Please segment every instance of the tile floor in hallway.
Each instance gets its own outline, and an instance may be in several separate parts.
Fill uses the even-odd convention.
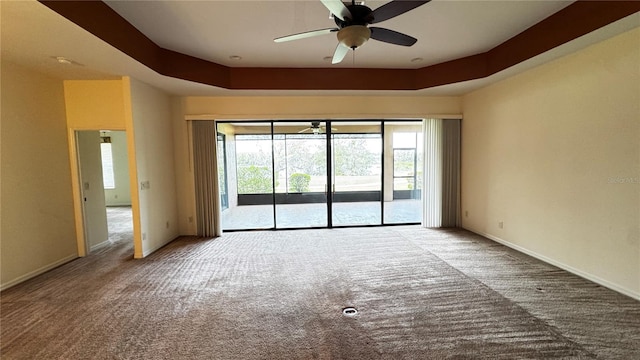
[[[112,243],[120,241],[133,241],[133,227],[132,210],[131,206],[110,206],[106,208],[109,239]]]

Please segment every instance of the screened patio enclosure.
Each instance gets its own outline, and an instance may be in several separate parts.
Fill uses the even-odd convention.
[[[217,122],[218,180],[222,210],[222,230],[232,230],[307,228],[420,223],[422,217],[421,196],[422,172],[422,124],[420,120],[334,120],[330,121],[289,121]]]

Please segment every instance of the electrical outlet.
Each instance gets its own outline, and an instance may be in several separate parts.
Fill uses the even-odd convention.
[[[142,239],[143,241],[147,239],[147,235],[144,231],[142,234]]]
[[[193,216],[189,216],[188,218],[188,222],[191,223],[193,223]]]
[[[169,229],[170,225],[169,221],[166,221],[166,228]]]
[[[141,190],[146,190],[150,189],[150,183],[148,180],[146,181],[141,182]]]
[[[465,211],[465,217],[468,217],[468,211]]]
[[[498,223],[498,228],[503,229],[503,225],[504,225],[502,221],[501,221],[499,222]]]

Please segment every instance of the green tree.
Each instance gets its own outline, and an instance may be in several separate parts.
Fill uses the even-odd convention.
[[[370,175],[372,166],[380,163],[379,154],[372,153],[367,147],[365,139],[354,138],[356,139],[343,138],[335,140],[334,154],[335,174],[339,176],[363,176]]]
[[[268,167],[264,167],[251,165],[247,167],[242,167],[238,169],[238,193],[243,194],[256,194],[273,193],[273,183],[270,169]]]
[[[288,171],[291,173],[305,173],[314,176],[322,175],[326,173],[326,157],[325,140],[311,139],[292,139],[287,141],[287,161]]]
[[[309,187],[311,176],[307,174],[295,173],[290,176],[289,181],[289,192],[296,193],[309,192]]]

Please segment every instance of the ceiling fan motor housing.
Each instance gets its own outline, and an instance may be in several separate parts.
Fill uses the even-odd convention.
[[[334,19],[339,28],[344,28],[353,25],[365,25],[370,24],[374,21],[374,17],[373,12],[369,7],[362,5],[353,4],[345,6],[350,12],[352,17],[342,20],[335,16]]]

